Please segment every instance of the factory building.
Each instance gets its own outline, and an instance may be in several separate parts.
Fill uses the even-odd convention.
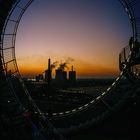
[[[50,78],[50,81],[52,79],[51,66],[51,61],[52,60],[48,59],[48,69],[43,72],[43,80],[47,82]]]
[[[76,80],[76,71],[73,70],[73,65],[71,71],[69,71],[69,79],[67,79],[67,72],[62,69],[57,69],[56,71],[55,80],[58,81],[64,81],[68,80],[72,82],[75,82]]]
[[[47,81],[48,79],[48,70],[45,70],[44,74],[43,72],[43,77],[44,81]]]
[[[37,82],[42,81],[43,81],[43,76],[44,75],[40,74],[36,76],[35,79]]]
[[[73,70],[73,66],[72,65],[71,71],[68,72],[69,75],[67,77],[67,71],[65,71],[65,68],[69,68],[67,66],[68,63],[64,62],[66,63],[61,63],[57,69],[55,71],[55,79],[53,79],[57,82],[61,82],[63,83],[67,81],[74,82],[76,81],[76,71]],[[53,80],[52,75],[52,69],[56,67],[57,60],[55,63],[51,64],[50,60],[51,61],[49,58],[48,63],[48,69],[43,72],[42,77],[43,81],[47,82],[50,80],[48,79]]]
[[[69,81],[73,82],[76,81],[76,71],[73,70],[73,65],[71,71],[69,71]]]
[[[55,80],[58,81],[66,81],[67,79],[67,72],[62,70],[63,69],[57,69],[56,71]]]

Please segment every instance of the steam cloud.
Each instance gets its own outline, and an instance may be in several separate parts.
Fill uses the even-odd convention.
[[[51,64],[51,70],[55,68],[59,62],[57,61],[55,61],[55,62]]]
[[[58,69],[61,69],[63,72],[65,68],[69,69],[69,67],[67,65],[74,61],[74,59],[69,57],[68,57],[65,62],[60,64]]]

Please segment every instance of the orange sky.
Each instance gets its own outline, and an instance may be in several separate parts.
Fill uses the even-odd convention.
[[[101,1],[95,0],[96,1],[87,0],[87,2],[83,1],[80,4],[78,0],[66,1],[62,3],[55,0],[53,2],[47,0],[43,2],[35,1],[27,11],[23,17],[20,24],[17,35],[16,42],[16,53],[18,66],[20,71],[23,76],[31,76],[31,77],[43,72],[47,68],[48,58],[51,58],[52,62],[58,61],[60,62],[65,62],[67,58],[71,58],[74,60],[67,66],[71,67],[72,64],[77,72],[78,77],[88,77],[115,76],[119,74],[118,63],[118,56],[121,50],[127,43],[128,39],[131,35],[131,29],[128,17],[119,3],[115,2],[111,0],[105,0],[101,6]]]
[[[111,62],[107,63],[109,64],[103,63],[104,64],[99,64],[100,61],[99,60],[95,63],[96,62],[91,63],[91,61],[87,62],[85,58],[85,61],[80,60],[76,59],[78,60],[74,60],[68,64],[67,63],[67,68],[65,68],[66,71],[70,71],[73,64],[74,68],[74,69],[77,73],[77,77],[93,77],[110,76],[117,76],[119,73],[118,64],[117,66],[111,65],[110,64]],[[32,57],[22,58],[17,59],[18,61],[18,65],[22,74],[22,75],[31,77],[36,75],[39,74],[43,73],[47,68],[48,63],[47,61],[48,57],[38,56],[30,56]],[[55,74],[55,69],[53,69],[53,78]],[[64,61],[59,61],[59,63],[62,63],[66,61]],[[57,69],[59,66],[59,64],[57,64],[56,67]],[[52,63],[54,62],[57,60],[53,61],[53,59],[52,58]],[[65,60],[68,58],[64,59]]]

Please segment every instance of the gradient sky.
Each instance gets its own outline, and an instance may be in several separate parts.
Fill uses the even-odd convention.
[[[97,77],[116,76],[119,74],[118,61],[118,57],[119,53],[123,47],[127,44],[129,38],[132,34],[131,27],[128,17],[123,8],[121,4],[116,0],[35,0],[25,13],[20,23],[19,28],[17,33],[16,44],[16,54],[18,66],[20,71],[23,76],[34,76],[38,74],[43,72],[47,68],[48,58],[51,58],[52,62],[58,61],[61,63],[65,62],[69,58],[73,60],[68,65],[68,67],[74,64],[74,68],[77,72],[78,77]]]

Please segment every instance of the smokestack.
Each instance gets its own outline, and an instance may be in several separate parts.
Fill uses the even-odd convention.
[[[73,65],[72,67],[72,72],[73,70]]]
[[[50,88],[51,76],[51,61],[52,60],[48,59],[48,99],[50,95]]]
[[[48,81],[52,80],[51,79],[51,59],[49,57],[48,62]]]
[[[70,72],[69,70],[69,79],[71,82],[75,82],[76,80],[76,70],[75,72],[72,65],[71,70]]]
[[[50,65],[51,61],[49,57],[48,62],[48,70],[50,70],[51,64]]]

